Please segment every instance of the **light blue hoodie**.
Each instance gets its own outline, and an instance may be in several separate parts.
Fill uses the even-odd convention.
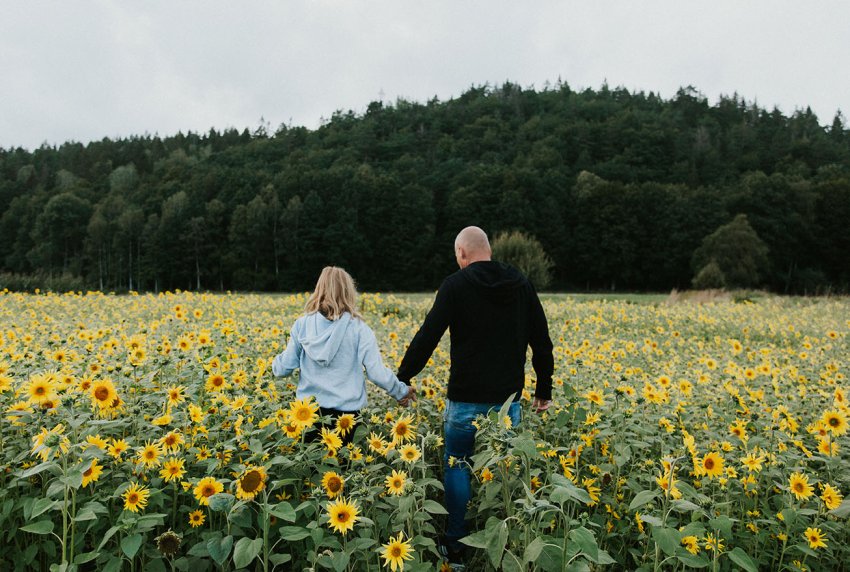
[[[284,351],[274,358],[271,369],[276,376],[289,376],[296,368],[300,368],[300,379],[296,391],[296,398],[301,399],[313,396],[321,407],[347,411],[356,411],[366,406],[367,402],[364,368],[367,377],[397,400],[407,396],[408,386],[400,381],[393,372],[384,366],[374,333],[363,320],[353,317],[347,312],[334,322],[315,312],[298,318],[291,329],[289,342]]]

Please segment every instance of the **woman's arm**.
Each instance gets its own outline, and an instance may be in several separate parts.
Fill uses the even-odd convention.
[[[374,332],[363,322],[359,343],[359,352],[362,364],[365,368],[367,377],[374,383],[386,391],[392,397],[398,401],[408,396],[409,387],[400,381],[393,372],[384,365]]]
[[[297,368],[300,366],[300,357],[303,350],[301,345],[296,335],[297,321],[290,332],[290,339],[284,351],[277,355],[272,362],[272,370],[274,375],[283,377],[288,376]]]

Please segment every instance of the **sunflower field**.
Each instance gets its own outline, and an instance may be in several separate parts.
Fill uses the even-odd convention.
[[[120,296],[97,293],[23,294],[2,292],[0,304],[0,570],[202,571],[207,570],[445,570],[435,546],[446,520],[442,496],[442,417],[449,369],[448,334],[415,382],[420,398],[406,410],[371,385],[369,408],[333,422],[319,417],[316,403],[294,399],[297,377],[281,379],[270,374],[271,359],[285,347],[289,328],[302,311],[307,296],[212,295],[183,292]],[[665,305],[551,296],[543,300],[555,349],[554,407],[540,415],[528,408],[536,383],[529,365],[521,426],[513,426],[503,407],[478,420],[477,452],[470,462],[474,494],[468,513],[474,532],[466,538],[468,570],[843,570],[850,561],[848,431],[850,300],[762,298],[755,302]],[[431,303],[431,296],[363,294],[360,308],[378,337],[386,364],[396,367]]]

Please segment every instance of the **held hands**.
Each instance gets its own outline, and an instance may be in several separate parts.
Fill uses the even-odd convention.
[[[535,397],[532,403],[532,409],[537,413],[541,413],[549,409],[552,404],[552,400],[546,400]]]
[[[406,395],[402,398],[398,400],[398,404],[403,407],[406,407],[418,398],[416,396],[416,391],[414,387],[410,386]]]

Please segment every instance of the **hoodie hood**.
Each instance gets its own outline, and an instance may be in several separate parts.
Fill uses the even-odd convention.
[[[327,367],[332,361],[338,352],[352,318],[350,314],[346,312],[338,319],[333,322],[317,312],[304,317],[304,328],[299,340],[303,349],[310,358],[323,367]]]
[[[486,296],[495,302],[504,303],[512,301],[527,282],[526,278],[519,270],[505,263],[494,261],[482,261],[471,264],[461,272],[465,279],[473,284]]]

